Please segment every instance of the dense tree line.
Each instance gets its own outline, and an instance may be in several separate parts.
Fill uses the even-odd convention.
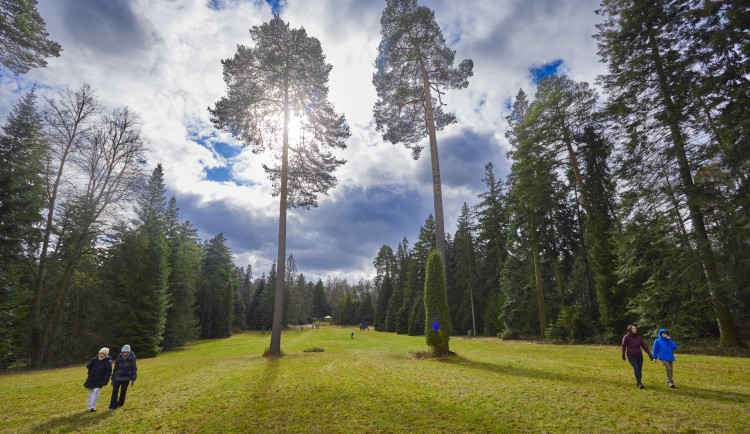
[[[666,327],[692,337],[718,337],[721,345],[738,345],[750,326],[750,230],[748,215],[750,152],[747,124],[750,100],[747,69],[748,43],[737,29],[747,30],[747,10],[737,2],[605,0],[598,12],[603,18],[597,36],[601,56],[610,71],[598,79],[608,98],[601,100],[590,84],[555,74],[539,79],[533,99],[520,89],[507,119],[512,168],[505,182],[496,179],[491,164],[486,165],[485,190],[474,207],[463,206],[454,237],[445,236],[448,297],[454,329],[507,337],[541,335],[557,341],[613,341],[631,321],[646,330]],[[412,291],[421,292],[425,252],[418,245],[429,240],[422,235],[434,227],[431,216],[420,231],[420,242],[399,261],[385,245],[375,261],[392,263],[381,272],[379,294],[392,300],[376,300],[376,318],[396,318],[395,331],[405,333],[423,329],[420,316],[406,316],[402,309],[416,311]],[[380,330],[394,330],[380,320]],[[406,251],[406,239],[398,248]]]

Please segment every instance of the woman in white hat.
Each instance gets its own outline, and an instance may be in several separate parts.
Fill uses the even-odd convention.
[[[83,386],[87,388],[87,411],[91,412],[95,411],[101,388],[107,385],[112,371],[111,361],[112,359],[109,355],[109,349],[105,347],[100,349],[98,355],[91,360],[86,366],[88,373],[87,378]]]
[[[126,394],[128,387],[128,382],[133,385],[137,376],[137,368],[135,355],[131,350],[129,345],[124,345],[119,355],[117,356],[112,374],[112,382],[113,390],[109,408],[110,412],[124,405]]]

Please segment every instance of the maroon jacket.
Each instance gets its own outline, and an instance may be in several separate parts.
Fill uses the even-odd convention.
[[[627,355],[631,357],[641,358],[643,357],[642,353],[640,349],[642,347],[648,354],[650,358],[653,358],[652,354],[641,336],[637,334],[632,334],[628,333],[623,337],[622,342],[622,356],[625,357],[627,348]]]

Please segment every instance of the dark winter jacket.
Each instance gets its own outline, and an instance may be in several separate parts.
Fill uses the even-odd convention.
[[[622,357],[624,358],[626,354],[631,357],[642,358],[643,356],[641,351],[641,347],[647,352],[650,358],[654,358],[642,337],[636,333],[637,334],[632,334],[628,333],[623,337],[622,342]]]
[[[84,382],[84,387],[91,389],[97,388],[101,388],[107,385],[112,371],[112,357],[108,356],[101,360],[96,356],[85,366],[88,370],[87,380]]]
[[[659,336],[654,342],[653,350],[654,358],[665,361],[675,361],[675,358],[673,354],[673,350],[678,348],[676,344],[675,344],[673,340],[662,337],[661,334],[665,331],[669,337],[669,332],[665,329],[661,329],[659,332]]]
[[[134,352],[130,351],[127,358],[124,358],[121,352],[116,358],[111,380],[120,381],[136,380],[137,375],[137,371],[136,358]]]

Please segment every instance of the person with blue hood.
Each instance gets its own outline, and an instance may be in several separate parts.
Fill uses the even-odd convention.
[[[87,390],[87,411],[91,412],[95,411],[101,389],[108,384],[112,369],[111,363],[112,359],[109,355],[109,348],[104,347],[100,349],[98,355],[88,362],[86,366],[88,373],[84,386]]]
[[[673,380],[673,363],[675,360],[673,350],[678,348],[677,346],[671,338],[668,331],[662,328],[659,332],[659,337],[654,341],[653,350],[654,361],[661,360],[665,368],[669,387],[674,388],[675,386]]]
[[[129,345],[123,345],[121,353],[117,356],[112,374],[112,384],[113,390],[109,408],[110,412],[124,405],[129,382],[131,387],[136,380],[137,374],[136,358]]]

